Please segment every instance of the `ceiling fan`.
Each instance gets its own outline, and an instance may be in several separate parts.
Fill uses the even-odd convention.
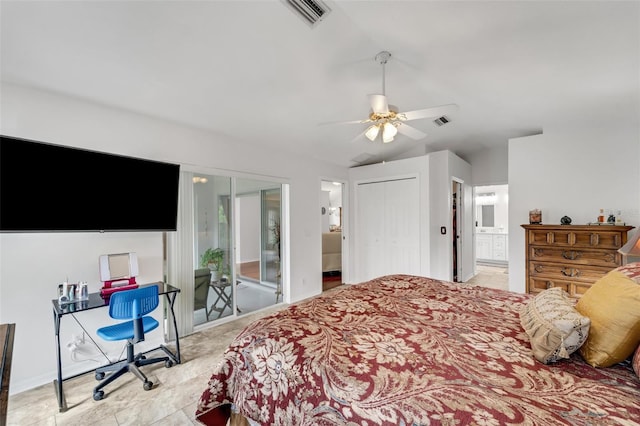
[[[385,66],[391,56],[388,51],[381,51],[375,56],[375,60],[382,65],[382,94],[374,94],[368,95],[371,107],[371,111],[367,119],[345,122],[341,124],[372,123],[363,133],[372,143],[380,135],[383,143],[388,143],[393,141],[398,132],[415,140],[423,139],[427,134],[405,123],[406,121],[429,118],[441,118],[446,114],[454,112],[458,110],[457,104],[449,104],[418,110],[403,112],[399,112],[397,107],[388,103],[385,93]]]

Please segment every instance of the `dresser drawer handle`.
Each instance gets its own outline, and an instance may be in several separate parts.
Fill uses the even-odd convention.
[[[591,234],[590,235],[590,244],[593,246],[597,246],[599,243],[599,234],[593,233]]]
[[[534,269],[536,271],[534,272],[542,273],[544,268],[543,267],[542,265],[536,265]]]
[[[562,255],[565,259],[570,260],[574,260],[578,259],[581,255],[581,252],[572,250],[573,251],[564,251],[563,249]]]
[[[580,271],[578,269],[572,268],[566,268],[566,267],[562,269],[561,272],[564,276],[572,277],[576,277],[580,275]]]
[[[613,263],[616,263],[616,259],[615,254],[609,253],[607,253],[604,257],[605,261]]]
[[[554,283],[551,281],[547,281],[546,284],[546,288],[549,289],[553,288],[554,287]]]

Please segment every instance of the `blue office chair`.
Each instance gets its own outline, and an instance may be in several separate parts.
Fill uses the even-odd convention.
[[[110,296],[109,315],[113,318],[119,320],[126,319],[127,321],[97,329],[97,335],[108,341],[127,340],[127,359],[119,362],[96,369],[95,374],[96,380],[103,380],[100,384],[94,388],[93,395],[95,401],[101,400],[104,396],[103,388],[125,373],[130,372],[143,381],[143,390],[150,390],[154,384],[140,371],[139,367],[150,364],[164,362],[166,368],[170,368],[174,362],[168,357],[154,358],[148,359],[141,353],[134,356],[134,344],[145,340],[145,334],[157,328],[159,324],[157,320],[150,316],[145,315],[156,309],[159,303],[158,286],[149,286],[136,289],[116,292]],[[107,372],[113,372],[105,380],[104,377]]]

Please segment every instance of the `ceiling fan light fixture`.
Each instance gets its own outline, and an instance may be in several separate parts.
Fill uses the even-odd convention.
[[[405,123],[407,121],[422,119],[432,119],[438,127],[451,121],[445,114],[451,113],[458,110],[458,105],[454,104],[442,105],[423,109],[401,112],[396,106],[389,104],[386,95],[385,66],[391,57],[391,53],[387,51],[381,51],[375,56],[375,60],[381,65],[382,73],[382,92],[378,94],[368,94],[371,109],[367,118],[363,120],[347,121],[342,124],[363,124],[367,123],[368,127],[353,140],[360,139],[363,135],[374,143],[380,134],[383,143],[393,142],[395,137],[398,133],[413,140],[422,140],[428,135],[424,132]],[[311,0],[286,0],[290,1],[313,1]]]
[[[375,124],[371,126],[366,130],[365,135],[370,141],[374,141],[378,135],[380,130],[379,124]]]
[[[389,122],[385,122],[383,126],[383,131],[382,135],[383,143],[388,143],[393,141],[398,131],[396,127],[396,126]]]

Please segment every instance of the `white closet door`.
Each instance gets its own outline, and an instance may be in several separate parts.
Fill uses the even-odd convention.
[[[419,241],[419,202],[418,183],[417,179],[404,179],[393,181],[385,182],[385,232],[386,274],[398,273],[419,274],[420,270]]]
[[[420,270],[419,245],[419,189],[417,177],[380,182],[359,184],[357,188],[356,201],[356,242],[357,274],[358,280],[363,281],[384,275],[398,273],[418,274]]]
[[[364,281],[378,276],[382,268],[381,262],[384,257],[383,249],[384,229],[384,186],[379,183],[358,184],[357,201],[356,237],[357,243],[356,251],[357,261],[357,276],[359,281]]]

